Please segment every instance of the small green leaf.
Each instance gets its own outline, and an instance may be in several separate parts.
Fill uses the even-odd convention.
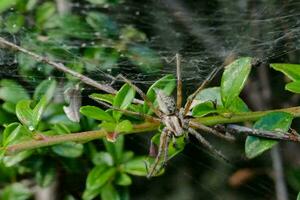
[[[104,129],[108,132],[114,132],[117,124],[114,122],[109,122],[103,121],[100,125],[100,127]]]
[[[292,80],[295,81],[299,81],[300,79],[300,64],[295,64],[279,63],[273,63],[269,65],[274,69],[283,73]]]
[[[6,21],[5,24],[7,31],[11,33],[17,33],[22,27],[24,25],[25,19],[23,15],[15,13],[10,14],[8,17],[7,17],[5,21]]]
[[[1,195],[1,199],[4,200],[28,200],[32,196],[32,192],[26,187],[23,184],[19,183],[13,183],[13,184],[6,186],[3,190]]]
[[[89,97],[94,100],[97,101],[101,101],[106,102],[110,104],[113,104],[114,98],[115,96],[111,94],[102,94],[94,93],[89,96]]]
[[[59,144],[51,147],[53,151],[54,152],[58,155],[63,156],[61,157],[76,158],[82,155],[83,151],[83,144],[79,144],[74,142],[64,142],[66,143]]]
[[[114,168],[109,167],[105,165],[100,165],[95,167],[89,172],[86,183],[86,188],[83,194],[83,199],[86,200],[90,200],[97,196],[101,192],[101,188],[111,179],[112,179],[116,172],[116,169]]]
[[[243,57],[236,60],[232,63],[226,66],[224,72],[222,76],[221,85],[221,95],[223,104],[225,108],[228,108],[232,103],[236,97],[238,97],[245,84],[246,81],[251,70],[251,58],[247,57]]]
[[[123,109],[124,110],[128,108],[128,107],[131,103],[135,96],[135,91],[130,85],[126,84],[124,84],[118,92],[115,97],[113,102],[113,106],[117,108]],[[114,110],[113,112],[113,116],[116,121],[119,121],[120,117],[121,119],[122,114],[121,112]]]
[[[124,164],[124,172],[128,173],[132,175],[141,176],[146,176],[148,172],[147,172],[145,163],[146,157],[136,157],[131,160],[125,163]]]
[[[114,122],[114,120],[110,114],[99,108],[95,106],[82,106],[80,109],[80,113],[88,117],[98,120],[103,121]]]
[[[157,107],[156,94],[154,90],[155,88],[158,89],[162,90],[167,96],[171,95],[176,86],[176,78],[173,76],[175,75],[167,75],[158,80],[153,84],[151,85],[146,94],[146,95],[151,102],[153,102],[154,106]],[[144,108],[143,108],[145,113],[152,114],[153,112],[154,111],[150,111],[149,108],[145,102],[144,104]]]
[[[221,99],[221,94],[220,87],[209,87],[211,88],[206,88],[204,89],[196,96],[195,101],[197,104],[209,101],[214,102],[216,102],[217,106],[221,106],[223,105]]]
[[[195,117],[200,117],[204,116],[208,114],[217,112],[214,106],[214,103],[210,101],[206,101],[208,102],[204,102],[197,105],[193,108],[192,112],[192,116]]]
[[[294,93],[300,93],[300,80],[286,84],[285,89]]]
[[[297,199],[295,200],[300,200],[300,191],[297,196]]]
[[[2,161],[3,161],[3,162],[6,167],[10,167],[14,166],[20,162],[24,160],[30,156],[32,155],[33,151],[29,150],[31,151],[23,151],[14,155],[9,156],[5,156]]]
[[[16,114],[21,123],[27,126],[31,131],[34,130],[35,127],[34,127],[32,119],[33,119],[33,112],[31,108],[30,109],[31,100],[21,100],[16,106]]]
[[[86,18],[87,23],[94,29],[102,35],[100,36],[108,37],[117,35],[119,31],[118,28],[117,24],[112,20],[110,19],[108,15],[98,12],[89,12]]]
[[[47,97],[45,96],[43,96],[34,108],[32,112],[32,121],[33,127],[37,127],[38,123],[39,123],[46,108],[47,104]]]
[[[52,80],[45,80],[40,83],[36,88],[34,92],[33,98],[35,101],[39,101],[44,95],[46,98],[46,102],[49,103],[53,96],[56,89],[57,83],[54,79]]]
[[[290,126],[293,119],[293,117],[291,114],[283,112],[273,112],[266,115],[259,120],[254,124],[254,129],[259,129],[271,131],[280,131],[287,132]],[[264,139],[252,136],[248,136],[246,140],[245,147],[245,152],[247,157],[249,158],[253,158],[261,154],[267,150],[271,148],[278,143],[278,142],[274,140]]]
[[[131,131],[132,129],[133,131],[133,126],[131,122],[128,120],[124,120],[122,121],[116,125],[115,130],[116,133],[126,133]]]
[[[102,165],[104,164],[109,166],[113,166],[114,162],[113,161],[112,155],[107,152],[98,152],[93,155],[92,161],[94,165]]]
[[[120,200],[120,197],[117,191],[113,186],[113,185],[109,183],[110,184],[106,184],[101,191],[101,200]]]
[[[1,13],[6,10],[14,6],[18,0],[1,0],[0,3],[0,13]]]
[[[0,99],[11,102],[15,104],[17,104],[19,101],[27,99],[30,99],[30,97],[26,90],[20,85],[16,82],[11,80],[3,79],[0,83],[1,86],[0,91]]]
[[[119,185],[124,186],[128,186],[132,184],[132,179],[131,181],[130,175],[129,177],[126,173],[123,173],[119,174],[119,175],[116,180],[116,184]]]
[[[3,110],[4,110],[10,113],[15,114],[16,105],[13,103],[7,101],[3,103],[2,106]]]
[[[236,97],[232,102],[232,104],[228,107],[227,111],[234,112],[232,113],[237,112],[249,112],[249,109],[245,102],[239,97]]]
[[[39,26],[42,26],[44,22],[48,20],[55,14],[56,10],[55,4],[52,2],[46,2],[44,3],[40,6],[37,8],[36,13],[36,21]]]

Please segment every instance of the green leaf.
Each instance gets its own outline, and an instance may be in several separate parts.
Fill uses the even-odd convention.
[[[31,151],[23,151],[14,155],[9,156],[5,156],[2,161],[3,161],[3,162],[6,167],[10,167],[14,166],[20,162],[24,160],[30,156],[32,155],[33,151],[29,150]]]
[[[97,196],[101,192],[101,188],[111,179],[112,179],[116,172],[116,170],[115,168],[111,168],[105,165],[102,165],[94,167],[90,172],[89,172],[86,183],[86,188],[83,194],[83,199],[86,200],[90,200]]]
[[[239,97],[236,97],[232,102],[232,104],[228,107],[227,111],[234,112],[232,113],[237,112],[249,112],[249,109],[245,102]]]
[[[110,114],[99,108],[95,106],[82,106],[80,109],[80,113],[88,117],[98,120],[103,121],[114,122],[114,120]]]
[[[59,35],[61,35],[73,37],[83,39],[89,39],[93,37],[94,37],[94,33],[92,30],[84,20],[82,17],[72,14],[66,14],[60,17],[59,18],[59,27],[60,27],[59,31]]]
[[[297,81],[286,84],[285,89],[294,93],[300,93],[300,80],[298,81]]]
[[[36,21],[39,26],[43,26],[43,23],[48,20],[54,15],[56,11],[56,7],[54,3],[52,2],[45,2],[41,6],[40,5],[36,11]]]
[[[221,99],[221,94],[220,87],[209,87],[211,88],[206,88],[204,89],[196,96],[195,101],[197,104],[209,101],[214,102],[216,102],[217,106],[223,106]]]
[[[115,182],[116,182],[117,185],[126,186],[128,186],[132,184],[132,180],[131,180],[130,176],[129,176],[125,173],[121,173],[117,178]]]
[[[104,164],[108,166],[113,166],[114,162],[113,161],[112,155],[110,153],[106,152],[98,152],[93,155],[92,161],[94,165],[102,165]]]
[[[105,147],[107,151],[111,154],[114,160],[115,165],[116,164],[120,163],[122,157],[123,151],[124,141],[124,137],[123,135],[119,135],[114,143],[110,142],[105,139],[103,139],[104,141]]]
[[[1,13],[6,10],[14,6],[18,0],[1,0],[0,3],[0,13]]]
[[[124,172],[125,172],[132,175],[141,176],[146,176],[147,174],[147,172],[145,164],[146,157],[142,156],[144,157],[136,157],[129,161],[125,163],[124,164]]]
[[[148,98],[154,105],[156,108],[158,105],[156,99],[156,94],[154,89],[159,89],[163,91],[167,96],[170,96],[175,88],[176,86],[176,78],[173,76],[175,75],[167,75],[158,80],[153,84],[151,85],[146,94],[146,95]],[[143,107],[144,112],[148,114],[152,114],[153,112],[154,111],[150,111],[148,106],[145,102],[144,105],[144,109]]]
[[[7,101],[3,103],[2,106],[3,110],[4,110],[10,113],[15,114],[16,106],[15,104]]]
[[[108,17],[108,15],[98,12],[89,12],[86,18],[87,23],[104,37],[115,36],[118,34],[118,27],[116,23]]]
[[[120,197],[117,191],[113,186],[113,185],[109,183],[110,184],[106,184],[101,191],[101,200],[120,200]]]
[[[295,81],[299,81],[300,79],[300,64],[295,64],[279,63],[273,63],[269,65],[274,69],[283,73],[292,80]]]
[[[44,95],[46,98],[46,102],[49,103],[53,96],[55,92],[57,84],[57,83],[54,79],[52,80],[45,80],[40,83],[36,88],[34,92],[33,98],[35,101],[39,101]]]
[[[66,143],[59,144],[51,147],[53,151],[54,152],[58,155],[63,156],[61,157],[76,158],[82,155],[83,151],[83,144],[81,144],[73,142],[64,142]]]
[[[5,24],[7,31],[11,33],[17,33],[22,27],[24,25],[25,19],[23,15],[15,13],[11,14],[7,17],[5,21],[6,21]]]
[[[115,130],[116,133],[126,133],[131,131],[132,129],[133,131],[133,126],[131,122],[128,120],[124,120],[122,121],[116,125]]]
[[[236,97],[238,97],[245,84],[246,81],[251,70],[251,58],[247,57],[243,57],[236,60],[232,63],[226,66],[221,81],[221,95],[223,104],[225,108],[228,108],[233,102]]]
[[[214,106],[214,103],[210,101],[206,101],[208,102],[201,103],[195,106],[192,111],[192,116],[195,117],[200,117],[204,116],[208,114],[217,112]]]
[[[0,99],[11,102],[15,104],[17,104],[19,101],[27,99],[30,99],[30,97],[25,89],[20,85],[16,82],[11,80],[3,79],[0,83],[1,86],[0,91]]]
[[[89,96],[89,97],[96,101],[101,101],[111,104],[113,104],[113,101],[115,96],[111,94],[102,94],[94,93]]]
[[[16,114],[21,123],[28,127],[30,131],[33,131],[37,126],[41,119],[43,113],[45,109],[47,104],[46,99],[45,95],[38,103],[33,110],[30,106],[31,104],[31,100],[21,100],[16,106]]]
[[[280,131],[287,132],[290,126],[293,119],[293,117],[291,114],[283,112],[273,112],[266,115],[259,120],[255,123],[253,128],[258,129],[272,131]],[[246,140],[245,147],[245,152],[247,157],[249,158],[253,158],[261,154],[267,150],[271,148],[278,143],[277,141],[273,140],[265,139],[252,136],[248,136]]]
[[[108,132],[114,132],[117,124],[114,122],[109,122],[103,121],[100,125],[100,127],[104,129]]]
[[[297,199],[295,200],[300,200],[300,191],[297,196]]]
[[[4,200],[27,200],[32,196],[32,192],[26,187],[23,184],[19,183],[13,183],[13,184],[6,186],[2,192],[1,199]]]
[[[33,112],[31,108],[30,109],[31,100],[21,100],[16,106],[16,114],[21,123],[29,127],[29,130],[33,131],[35,127],[34,128],[33,119]]]
[[[114,107],[119,108],[124,110],[128,108],[128,107],[131,103],[135,96],[135,91],[130,85],[126,84],[125,83],[117,93],[114,99],[113,104]],[[122,114],[121,112],[114,110],[113,112],[113,116],[116,121],[119,121],[120,117],[121,119]]]
[[[34,108],[32,112],[32,119],[33,127],[37,127],[38,123],[39,123],[46,108],[47,104],[47,100],[46,96],[43,96]]]

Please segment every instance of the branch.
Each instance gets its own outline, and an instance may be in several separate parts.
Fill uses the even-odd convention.
[[[42,63],[48,64],[58,70],[71,75],[77,78],[82,82],[94,87],[105,92],[112,94],[116,94],[117,92],[115,89],[108,85],[101,84],[88,77],[81,74],[77,72],[72,70],[64,65],[65,64],[55,62],[50,60],[46,57],[44,57],[28,50],[8,41],[0,36],[0,46],[1,44],[8,47],[10,47],[9,48],[23,53],[31,57],[35,60]],[[144,102],[135,98],[133,102],[141,104]]]
[[[26,141],[16,144],[4,148],[6,154],[10,155],[26,150],[30,150],[42,147],[45,147],[71,141],[74,142],[84,142],[101,138],[105,137],[107,133],[105,130],[95,130],[97,131],[92,131],[77,133],[68,134],[64,135],[48,136],[41,140],[32,140]],[[261,117],[271,112],[278,111],[291,113],[295,117],[300,117],[300,106],[298,107],[294,107],[282,109],[263,111],[255,112],[239,113],[235,114],[230,118],[219,116],[212,116],[192,119],[191,121],[196,123],[200,122],[205,125],[210,125],[223,124],[234,123],[250,121],[256,121]],[[143,133],[157,130],[160,124],[159,122],[146,122],[141,124],[135,125],[132,131],[128,133],[120,133],[123,134]],[[296,141],[291,139],[288,141]]]

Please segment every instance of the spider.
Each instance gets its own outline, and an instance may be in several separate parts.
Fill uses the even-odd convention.
[[[147,177],[149,178],[155,175],[158,171],[158,167],[161,160],[163,157],[163,162],[162,166],[164,166],[168,160],[168,148],[171,140],[175,141],[179,137],[188,137],[188,133],[192,135],[202,144],[211,151],[224,160],[227,160],[220,151],[216,150],[196,129],[211,133],[219,137],[229,140],[234,140],[234,137],[228,133],[224,134],[212,128],[199,123],[190,121],[190,117],[188,114],[197,95],[214,77],[222,67],[215,68],[201,84],[196,91],[189,96],[184,106],[182,106],[182,83],[181,74],[180,55],[176,53],[177,89],[177,97],[176,102],[172,96],[167,96],[163,91],[158,88],[154,89],[158,105],[156,108],[153,104],[142,90],[135,85],[128,79],[121,74],[116,77],[121,79],[135,89],[138,94],[142,97],[144,101],[156,116],[155,117],[150,115],[115,108],[102,102],[99,102],[113,109],[121,111],[130,114],[138,115],[151,120],[160,122],[163,127],[160,137],[160,140],[157,153],[154,162],[149,168]]]

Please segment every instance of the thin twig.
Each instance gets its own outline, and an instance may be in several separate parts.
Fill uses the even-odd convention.
[[[30,56],[35,60],[39,62],[48,64],[58,70],[69,74],[79,79],[80,81],[85,83],[98,89],[106,92],[112,94],[116,94],[117,92],[115,89],[110,86],[102,84],[99,83],[90,78],[70,69],[63,64],[52,61],[47,58],[37,54],[17,45],[8,41],[1,37],[0,38],[0,44],[2,44],[10,48],[11,49],[18,51]],[[143,104],[143,101],[137,99],[133,99],[135,103]]]
[[[230,133],[241,133],[253,136],[261,137],[263,138],[277,140],[284,140],[289,141],[300,142],[300,137],[298,134],[285,132],[279,131],[273,131],[261,130],[252,128],[244,127],[246,126],[233,125],[229,125],[226,127],[226,131]]]
[[[20,152],[20,151],[36,149],[37,148],[49,146],[62,143],[71,141],[74,142],[81,142],[88,141],[101,138],[106,136],[106,131],[102,130],[98,130],[96,131],[91,131],[78,133],[74,133],[65,135],[47,136],[45,139],[37,140],[32,139],[32,140],[22,142],[18,144],[14,144],[7,147],[3,147],[2,149],[5,150],[6,154],[12,154]],[[155,131],[159,127],[160,123],[156,122],[145,122],[145,123],[134,125],[134,129],[130,132],[126,133],[119,133],[121,134],[144,133],[144,132]],[[237,115],[239,116],[234,118],[234,122],[256,121],[261,117],[271,112],[271,111],[258,112],[260,113],[254,112],[249,112]],[[221,124],[232,123],[232,118],[220,118],[217,116],[215,116],[216,119],[209,117],[196,118],[191,120],[195,122],[203,121],[203,125],[212,125]],[[291,113],[295,117],[300,117],[300,107],[295,107],[293,108],[281,109],[281,111]]]

